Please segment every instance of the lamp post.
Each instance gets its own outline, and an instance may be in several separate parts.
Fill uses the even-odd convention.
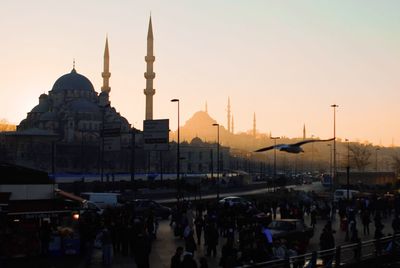
[[[272,136],[269,138],[274,140],[274,169],[273,184],[272,183],[273,192],[275,192],[275,188],[276,174],[276,147],[275,149],[276,145],[276,140],[281,138],[279,137],[272,137]]]
[[[311,156],[311,175],[313,174],[313,170],[314,158],[314,143],[312,143]],[[311,138],[314,139],[314,135],[311,135]]]
[[[338,106],[340,105],[334,104],[330,106],[333,108],[333,128],[334,139],[333,142],[333,174],[332,178],[336,179],[337,166],[336,165],[336,108],[340,107]],[[333,185],[333,179],[332,181],[332,187]]]
[[[377,173],[378,171],[378,151],[380,150],[379,146],[378,148],[376,148],[375,152],[376,150],[376,157],[375,162],[376,160],[375,165],[375,169]]]
[[[180,178],[180,127],[179,129],[180,121],[180,103],[179,99],[172,99],[171,102],[177,102],[177,144],[177,164],[176,168],[177,178],[177,200],[179,201],[180,197],[181,199]]]
[[[349,140],[347,139],[344,140],[347,142],[347,165],[346,169],[347,181],[347,199],[349,202],[350,198],[349,190],[350,184],[350,157]]]
[[[332,180],[332,146],[331,144],[327,144],[327,145],[330,149],[329,154],[330,154],[330,158],[329,162],[330,160],[329,164],[330,162],[329,168],[329,172]]]
[[[221,186],[219,186],[220,168],[220,149],[219,132],[219,124],[215,123],[212,125],[217,127],[217,198],[219,201],[219,191],[220,193],[219,187]]]
[[[131,160],[130,167],[131,175],[130,173],[131,180],[131,184],[132,190],[134,190],[135,170],[135,145],[136,147],[135,138],[135,129],[136,128],[132,127],[131,132]]]

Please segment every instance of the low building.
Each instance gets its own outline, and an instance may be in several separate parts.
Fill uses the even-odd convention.
[[[398,181],[394,172],[350,172],[349,183],[352,185],[358,184],[369,185],[379,185],[394,184]],[[347,183],[347,173],[345,172],[337,172],[337,175],[334,183],[337,185],[346,185]]]

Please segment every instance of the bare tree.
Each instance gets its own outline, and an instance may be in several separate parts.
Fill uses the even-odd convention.
[[[370,164],[369,158],[370,159],[372,153],[370,151],[367,145],[359,144],[352,144],[348,147],[351,153],[351,165],[355,167],[357,170],[361,171],[365,171],[366,167]]]

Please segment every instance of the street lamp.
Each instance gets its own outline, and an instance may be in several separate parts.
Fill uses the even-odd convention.
[[[333,143],[333,177],[331,177],[336,179],[336,171],[337,173],[336,164],[336,108],[340,107],[336,104],[331,105],[331,106],[333,109],[334,120],[333,129],[334,138]],[[332,182],[332,187],[333,185],[333,180]]]
[[[135,148],[136,144],[135,142],[136,136],[135,129],[136,128],[132,127],[131,132],[131,158],[130,169],[131,175],[130,173],[131,179],[131,187],[133,191],[134,189],[135,171]]]
[[[178,191],[177,195],[178,202],[181,196],[180,181],[180,127],[179,129],[180,121],[180,110],[179,99],[171,99],[171,102],[177,102],[177,109],[178,107],[177,114],[177,164],[176,168],[177,178],[177,185]]]
[[[349,140],[347,139],[344,140],[347,142],[347,165],[346,169],[347,181],[347,199],[349,202],[350,198],[349,190],[350,184],[350,157]]]
[[[329,168],[329,172],[331,177],[331,181],[332,179],[332,145],[331,144],[327,144],[327,145],[330,149],[329,154],[330,154],[330,158],[329,162],[330,160],[329,164],[330,162]],[[332,184],[332,180],[331,182]]]
[[[218,127],[217,128],[217,198],[219,201],[219,192],[220,192],[219,188],[219,184],[220,168],[220,149],[219,132],[219,124],[215,123],[211,125]]]
[[[279,137],[272,137],[272,136],[269,138],[274,140],[274,169],[273,184],[272,183],[273,192],[275,192],[275,188],[276,174],[276,140],[281,138]]]
[[[313,168],[314,162],[314,143],[312,143],[311,156],[311,175],[313,174],[313,170],[314,166]],[[314,135],[311,135],[311,138],[314,139]]]

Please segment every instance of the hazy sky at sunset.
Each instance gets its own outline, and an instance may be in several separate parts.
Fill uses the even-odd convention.
[[[71,70],[74,57],[77,71],[90,79],[99,93],[102,81],[101,75],[105,37],[108,32],[111,62],[111,104],[136,127],[141,129],[144,116],[144,103],[146,38],[149,14],[152,13],[156,60],[154,65],[155,75],[154,118],[171,118],[171,129],[176,129],[176,103],[170,103],[171,98],[181,99],[181,121],[182,125],[194,112],[203,109],[207,100],[210,115],[226,126],[226,103],[230,95],[236,131],[245,131],[252,128],[253,111],[257,116],[257,129],[261,132],[271,132],[276,136],[298,137],[302,135],[302,126],[306,124],[308,134],[328,138],[332,136],[333,114],[331,104],[336,103],[340,106],[337,113],[337,136],[361,141],[368,140],[376,144],[388,145],[393,141],[400,145],[400,1],[394,0],[312,0],[273,1],[261,0],[224,1],[212,0],[190,1],[134,1],[130,0],[108,1],[1,0],[0,5],[0,75],[0,118],[5,118],[14,123],[19,123],[38,102],[39,94],[48,92],[57,78]]]

